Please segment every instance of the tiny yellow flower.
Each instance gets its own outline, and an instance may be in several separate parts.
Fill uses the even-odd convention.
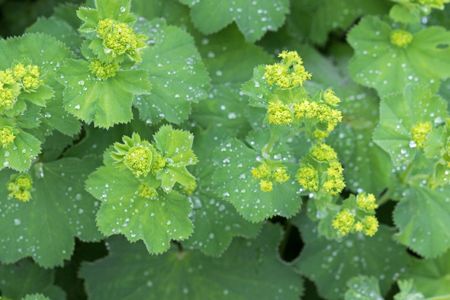
[[[311,102],[307,100],[305,100],[300,103],[295,103],[294,106],[294,117],[300,120],[303,119],[316,119],[320,111],[319,104],[315,102]]]
[[[92,74],[96,76],[98,78],[104,80],[109,78],[114,77],[119,69],[119,64],[115,62],[111,63],[103,63],[99,60],[94,60],[90,63],[89,68]]]
[[[412,139],[416,144],[418,148],[423,148],[429,134],[432,130],[432,123],[430,122],[422,122],[417,124],[412,128],[411,133]]]
[[[23,202],[27,202],[31,200],[32,179],[29,175],[25,174],[18,174],[20,175],[15,175],[11,176],[10,180],[7,185],[8,194],[9,198],[13,198],[19,201]]]
[[[5,110],[9,110],[13,108],[15,103],[17,102],[17,97],[18,97],[20,93],[20,89],[16,90],[9,88],[4,87],[0,87],[0,111]]]
[[[356,222],[354,226],[354,230],[357,232],[362,232],[364,228],[364,226],[362,222],[358,221],[359,222]]]
[[[364,230],[364,234],[371,237],[372,235],[373,237],[378,230],[379,224],[377,219],[373,216],[366,216],[363,220]]]
[[[0,85],[12,85],[16,83],[16,80],[13,71],[10,70],[12,69],[7,69],[3,71],[0,71]]]
[[[252,169],[251,172],[253,177],[257,179],[261,179],[269,177],[271,173],[270,167],[264,162],[257,167]]]
[[[356,201],[358,208],[359,208],[367,212],[373,212],[377,207],[375,195],[371,194],[362,193],[358,195],[357,194]]]
[[[38,79],[38,78],[28,75],[27,75],[23,77],[22,82],[24,90],[29,91],[36,90],[41,84],[41,80]]]
[[[331,161],[328,168],[327,169],[327,173],[328,177],[338,177],[342,176],[343,172],[343,168],[340,162],[336,160],[337,161]]]
[[[338,195],[345,187],[345,183],[342,176],[339,177],[327,179],[324,183],[323,186],[324,190],[329,194],[333,196]]]
[[[153,152],[150,147],[142,146],[133,146],[127,153],[124,158],[124,163],[133,173],[137,177],[143,176],[146,177],[151,170],[153,158]]]
[[[152,199],[157,198],[158,194],[155,188],[149,186],[145,184],[141,184],[138,189],[138,195],[143,198],[148,199]]]
[[[398,29],[392,31],[390,36],[390,40],[392,44],[398,47],[403,48],[407,47],[412,41],[413,39],[413,35],[409,32],[404,30]]]
[[[313,191],[317,191],[319,188],[319,178],[318,171],[314,168],[312,166],[306,165],[308,166],[301,167],[297,172],[296,178],[297,178],[298,183],[302,186],[307,190]]]
[[[126,54],[133,56],[138,56],[138,49],[145,47],[145,36],[136,34],[133,30],[128,24],[115,21],[111,19],[104,19],[99,22],[97,28],[97,34],[103,41],[103,46],[108,50],[106,51],[111,51],[113,56],[118,56]],[[139,61],[139,56],[135,58]]]
[[[267,65],[265,68],[265,72],[264,77],[269,85],[276,85],[281,88],[286,89],[302,86],[305,81],[311,79],[311,74],[306,71],[303,65],[303,62],[297,52],[293,51],[284,51],[279,54],[279,57],[282,59],[280,63],[276,63],[272,65]]]
[[[264,192],[271,192],[273,189],[273,185],[271,181],[265,180],[261,180],[260,183],[260,190]]]
[[[283,183],[289,180],[290,178],[290,177],[287,172],[287,169],[284,167],[279,167],[274,170],[274,172],[273,177],[275,181],[279,183]]]
[[[18,64],[17,64],[12,68],[12,72],[14,77],[16,80],[20,80],[27,74],[27,70],[24,64],[20,63]]]
[[[5,127],[0,129],[0,146],[4,148],[5,148],[12,144],[14,141],[16,137],[13,132],[13,130],[9,127]]]
[[[167,162],[166,160],[159,152],[155,151],[153,154],[152,172],[155,173],[161,170],[165,167]]]
[[[311,154],[316,160],[324,162],[330,162],[337,159],[337,155],[334,149],[328,145],[324,143],[319,143],[312,147],[311,152]]]
[[[331,106],[337,106],[341,101],[339,97],[337,97],[332,89],[328,89],[324,92],[323,96],[324,102]]]
[[[268,108],[267,115],[268,113],[268,120],[269,124],[278,125],[286,125],[292,123],[293,120],[292,113],[288,105],[284,104],[280,101],[273,101],[269,103]]]
[[[326,104],[312,102],[305,100],[299,103],[296,103],[293,105],[294,117],[299,120],[304,121],[311,120],[309,121],[317,122],[324,125],[325,129],[318,129],[314,130],[314,136],[318,139],[322,139],[327,137],[342,120],[342,113],[338,110],[332,108]]]
[[[335,217],[332,222],[332,227],[337,231],[339,235],[344,236],[348,235],[353,229],[353,227],[355,223],[355,218],[353,214],[347,209],[343,209],[345,210],[340,211]]]

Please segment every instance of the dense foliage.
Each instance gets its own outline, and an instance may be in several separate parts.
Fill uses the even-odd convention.
[[[94,0],[69,2],[0,0],[1,24],[0,57],[0,299],[137,299],[340,299],[395,300],[450,299],[450,118],[448,106],[450,95],[450,7],[447,0]]]

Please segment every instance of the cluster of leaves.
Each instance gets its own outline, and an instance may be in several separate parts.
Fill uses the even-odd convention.
[[[449,99],[450,55],[449,8],[444,0],[89,0],[83,3],[55,4],[48,0],[30,3],[30,15],[44,14],[20,35],[0,39],[0,299],[185,299],[311,299],[447,299],[450,295],[450,130]],[[14,4],[0,1],[5,32],[16,32],[28,24],[28,18],[14,24]]]

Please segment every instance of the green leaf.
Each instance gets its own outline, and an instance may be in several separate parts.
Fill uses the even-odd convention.
[[[130,12],[131,0],[94,0],[92,6],[95,6],[95,8],[87,7],[81,7],[77,10],[77,14],[78,18],[84,22],[80,28],[80,32],[86,33],[90,33],[96,29],[97,24],[99,20],[106,19],[111,19],[126,23],[130,23],[134,22],[135,18]]]
[[[372,137],[374,129],[378,121],[378,111],[379,101],[373,93],[364,88],[350,84],[346,84],[336,88],[336,93],[342,100],[339,108],[343,113],[344,117],[342,122],[331,135],[330,140],[330,144],[336,149],[338,156],[344,167],[344,171],[345,181],[348,188],[354,191],[362,191],[379,194],[388,186],[394,183],[394,177],[392,173],[392,163],[388,154],[381,148],[373,142]]]
[[[41,294],[33,294],[31,295],[26,295],[26,296],[21,299],[23,300],[49,300],[51,299]]]
[[[166,191],[172,190],[177,181],[186,187],[192,187],[196,186],[195,179],[189,172],[186,167],[197,163],[197,158],[192,150],[193,136],[191,133],[183,130],[175,130],[170,126],[161,126],[158,132],[154,136],[155,144],[157,148],[169,163],[166,168],[157,175],[157,178],[162,181],[161,187]]]
[[[149,81],[147,72],[140,70],[130,70],[118,71],[116,76],[103,80],[98,79],[90,73],[88,61],[80,60],[71,60],[66,63],[62,69],[61,83],[65,86],[64,95],[64,103],[65,107],[71,114],[88,123],[93,122],[96,127],[108,128],[119,123],[128,123],[133,117],[131,108],[135,96],[149,93],[151,86]]]
[[[100,230],[106,235],[123,234],[131,241],[143,240],[149,253],[162,253],[168,250],[172,239],[181,240],[188,238],[192,234],[193,226],[188,217],[192,210],[191,205],[186,197],[175,191],[165,194],[161,194],[155,199],[145,199],[138,194],[141,183],[129,170],[118,170],[115,166],[108,164],[101,167],[90,175],[86,183],[86,188],[91,194],[102,202],[97,215],[97,223]]]
[[[317,237],[317,227],[303,213],[293,220],[300,230],[305,246],[295,264],[296,268],[304,275],[315,283],[321,296],[327,299],[340,299],[344,296],[346,282],[355,276],[360,275],[371,276],[380,280],[381,289],[384,294],[393,282],[406,271],[405,267],[408,261],[407,253],[403,247],[392,241],[392,229],[382,225],[374,237],[366,237],[359,234],[351,235],[341,240],[328,240],[322,237]]]
[[[57,131],[56,131],[47,137],[42,147],[42,152],[39,158],[41,162],[50,162],[59,159],[62,155],[64,151],[73,145],[73,138],[69,136],[63,134]]]
[[[262,228],[262,223],[257,224],[251,223],[240,216],[234,207],[229,203],[225,201],[215,193],[214,189],[209,186],[209,179],[214,171],[214,167],[211,162],[211,145],[224,136],[223,131],[219,130],[210,130],[196,137],[195,142],[195,151],[199,156],[199,162],[194,168],[193,173],[198,180],[199,184],[198,188],[190,198],[193,205],[193,210],[191,217],[195,229],[193,234],[190,239],[183,243],[183,246],[192,249],[198,249],[207,255],[218,256],[222,255],[229,246],[234,237],[238,237],[255,238]]]
[[[18,101],[13,109],[8,115],[13,116],[19,115],[28,108],[23,100],[27,100],[32,103],[39,106],[45,106],[49,99],[54,96],[54,92],[50,85],[54,82],[55,78],[59,72],[63,61],[73,55],[70,51],[63,43],[48,35],[39,33],[28,33],[20,37],[12,38],[4,40],[0,40],[0,71],[9,68],[18,63],[38,65],[41,76],[42,84],[36,91],[28,92],[22,91],[18,97]]]
[[[59,40],[63,42],[68,46],[74,51],[77,51],[81,46],[81,39],[79,35],[73,27],[65,21],[59,18],[53,16],[49,18],[39,18],[34,24],[27,28],[26,32],[35,33],[39,32],[47,34],[54,37]]]
[[[289,31],[293,36],[309,40],[316,44],[322,45],[326,43],[329,33],[333,31],[341,31],[346,30],[361,16],[382,14],[386,13],[389,6],[389,1],[353,0],[297,0],[291,2],[291,13],[288,17],[287,22],[287,27]]]
[[[7,185],[11,172],[7,171],[0,172],[0,208],[2,215],[0,223],[0,259],[4,262],[8,263],[16,261],[23,257],[30,256],[41,266],[50,267],[62,264],[64,259],[68,259],[73,251],[75,236],[86,241],[96,240],[100,237],[95,224],[94,216],[97,209],[97,202],[84,191],[83,184],[86,176],[93,168],[93,160],[87,157],[82,160],[72,158],[68,158],[44,164],[36,163],[30,172],[33,182],[30,202],[20,202],[8,196]]]
[[[183,243],[187,248],[194,249],[198,249],[208,256],[221,256],[225,252],[232,242],[233,238],[238,237],[255,238],[260,231],[262,224],[257,224],[251,223],[240,216],[234,207],[229,203],[223,200],[212,193],[200,188],[190,198],[193,204],[193,211],[191,218],[195,229],[193,234],[187,241]]]
[[[450,77],[450,49],[449,45],[450,33],[442,27],[428,27],[417,32],[412,32],[413,38],[410,44],[403,48],[391,44],[390,37],[393,28],[387,23],[376,17],[363,17],[361,22],[351,30],[348,36],[348,41],[355,50],[355,54],[349,65],[351,76],[357,82],[366,86],[375,88],[380,95],[385,95],[403,90],[408,83],[419,84],[433,84]]]
[[[202,33],[209,34],[217,32],[225,27],[234,21],[244,35],[247,41],[254,42],[258,40],[268,31],[274,31],[283,25],[286,15],[289,11],[289,0],[260,0],[256,1],[252,0],[222,1],[218,2],[214,0],[180,0],[180,2],[191,7],[191,17],[194,24]]]
[[[246,42],[244,38],[235,26],[231,26],[216,34],[206,37],[198,38],[199,49],[209,73],[211,74],[212,82],[216,84],[233,83],[243,83],[251,78],[254,67],[262,64],[271,63],[273,59],[262,47]]]
[[[282,184],[275,183],[271,192],[264,192],[260,190],[259,184],[259,180],[252,177],[251,170],[259,164],[258,159],[260,154],[253,150],[237,139],[227,139],[220,146],[216,148],[213,162],[215,169],[214,173],[211,177],[213,190],[225,200],[231,203],[244,218],[252,222],[259,222],[276,215],[287,217],[292,216],[300,210],[301,204],[301,199],[299,195],[300,186],[296,182],[293,175],[290,176],[290,180]],[[293,165],[289,165],[290,174],[294,174]],[[278,196],[283,194],[283,198]]]
[[[67,112],[64,108],[62,94],[59,93],[58,96],[50,101],[45,109],[44,118],[43,122],[47,124],[51,127],[68,136],[72,136],[80,132],[81,128],[81,123],[72,115]]]
[[[133,0],[132,11],[148,20],[152,20],[156,18],[164,18],[169,24],[184,27],[189,27],[191,23],[189,13],[189,8],[182,4],[177,0],[167,0],[163,1],[157,0]]]
[[[103,158],[103,154],[108,147],[115,142],[119,142],[121,140],[122,136],[126,134],[124,130],[123,126],[116,126],[107,130],[99,128],[95,128],[94,126],[84,126],[85,137],[78,143],[69,149],[65,152],[65,156],[72,157],[77,157],[81,158],[87,155],[95,155],[100,164]]]
[[[429,260],[416,260],[412,266],[410,276],[413,279],[416,289],[429,299],[433,298],[438,299],[448,299],[450,296],[450,250],[448,252],[435,259]]]
[[[148,35],[151,41],[152,45],[145,49],[142,55],[143,60],[140,67],[148,71],[152,89],[149,95],[139,97],[135,102],[140,114],[140,118],[149,123],[157,123],[164,119],[175,124],[179,124],[187,119],[191,111],[191,104],[206,98],[210,80],[207,71],[195,46],[193,38],[186,32],[179,28],[172,26],[167,26],[163,20],[156,20],[152,22],[141,21],[136,25],[139,32]]]
[[[399,93],[392,94],[383,98],[380,105],[380,122],[374,132],[373,139],[379,146],[389,154],[395,167],[403,169],[421,152],[417,145],[412,138],[412,128],[416,125],[423,122],[430,122],[435,126],[440,125],[447,116],[447,102],[434,93],[429,87],[408,85],[401,94]]]
[[[383,298],[380,291],[377,278],[364,276],[359,276],[351,279],[347,282],[348,289],[345,294],[345,300],[382,300]]]
[[[24,259],[15,264],[7,265],[0,265],[0,289],[2,296],[14,299],[19,299],[28,294],[39,293],[50,297],[54,300],[62,300],[66,298],[62,289],[54,284],[54,270],[40,268],[30,260]]]
[[[419,5],[407,3],[404,3],[407,5],[398,4],[394,5],[390,10],[389,13],[389,17],[392,19],[397,22],[406,23],[418,23],[420,22],[421,14],[422,13],[420,8]]]
[[[194,137],[190,132],[182,130],[177,130],[172,128],[172,126],[166,125],[162,126],[154,136],[155,144],[158,149],[164,157],[170,159],[173,166],[178,167],[182,167],[194,164],[197,160],[196,156],[192,150],[192,146]]]
[[[417,291],[415,286],[413,280],[401,280],[403,281],[398,281],[398,285],[400,290],[401,291],[394,296],[394,300],[424,300],[426,299],[423,294]]]
[[[6,147],[0,147],[0,169],[8,168],[22,172],[28,170],[34,160],[41,151],[41,141],[34,136],[29,133],[25,131],[19,131],[16,136],[16,137],[12,143]]]
[[[403,198],[397,205],[394,211],[393,217],[396,225],[400,230],[396,237],[398,241],[407,246],[417,253],[427,258],[436,257],[443,254],[446,250],[450,248],[450,233],[448,229],[450,225],[450,187],[448,186],[434,190],[420,186],[414,186],[403,192]]]
[[[28,33],[18,37],[0,40],[0,69],[10,68],[12,63],[23,61],[23,63],[31,63],[39,66],[43,75],[44,73],[46,77],[50,77],[58,73],[60,69],[62,60],[72,57],[71,56],[70,50],[62,43],[53,37],[40,33]]]
[[[109,239],[110,256],[92,263],[83,263],[80,275],[85,281],[89,297],[93,299],[120,299],[124,298],[144,300],[157,299],[218,299],[234,299],[238,300],[251,299],[271,300],[276,299],[292,300],[299,299],[302,292],[301,278],[287,265],[281,262],[277,256],[277,249],[280,238],[280,229],[273,225],[267,225],[262,233],[261,238],[254,241],[241,239],[234,241],[230,248],[220,259],[207,257],[198,252],[192,251],[180,251],[174,248],[169,252],[161,256],[149,256],[142,244],[130,245],[122,239]]]
[[[213,127],[225,131],[232,133],[244,133],[250,128],[246,116],[247,104],[247,100],[240,92],[240,84],[217,84],[210,90],[210,98],[207,100],[193,106],[192,118],[203,128],[209,128]]]
[[[122,21],[123,16],[129,14],[131,5],[131,0],[95,0],[95,5],[98,12],[99,19],[109,18],[116,19]]]

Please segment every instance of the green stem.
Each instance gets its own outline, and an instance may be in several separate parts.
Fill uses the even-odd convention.
[[[262,149],[262,154],[263,158],[269,158],[275,144],[278,140],[279,138],[277,134],[276,135],[272,129],[271,130],[270,137],[268,142]]]
[[[406,182],[412,170],[413,166],[413,162],[411,162],[406,169],[400,176],[400,181],[402,184],[406,184]]]
[[[378,201],[378,205],[380,206],[390,200],[394,190],[392,187],[388,187],[387,191],[384,193]],[[413,163],[410,163],[406,169],[399,177],[399,179],[402,184],[406,184],[407,179],[408,179],[413,167]]]
[[[380,197],[382,198],[379,198],[378,205],[380,206],[386,202],[389,201],[392,194],[393,189],[392,188],[388,188],[386,192]]]

